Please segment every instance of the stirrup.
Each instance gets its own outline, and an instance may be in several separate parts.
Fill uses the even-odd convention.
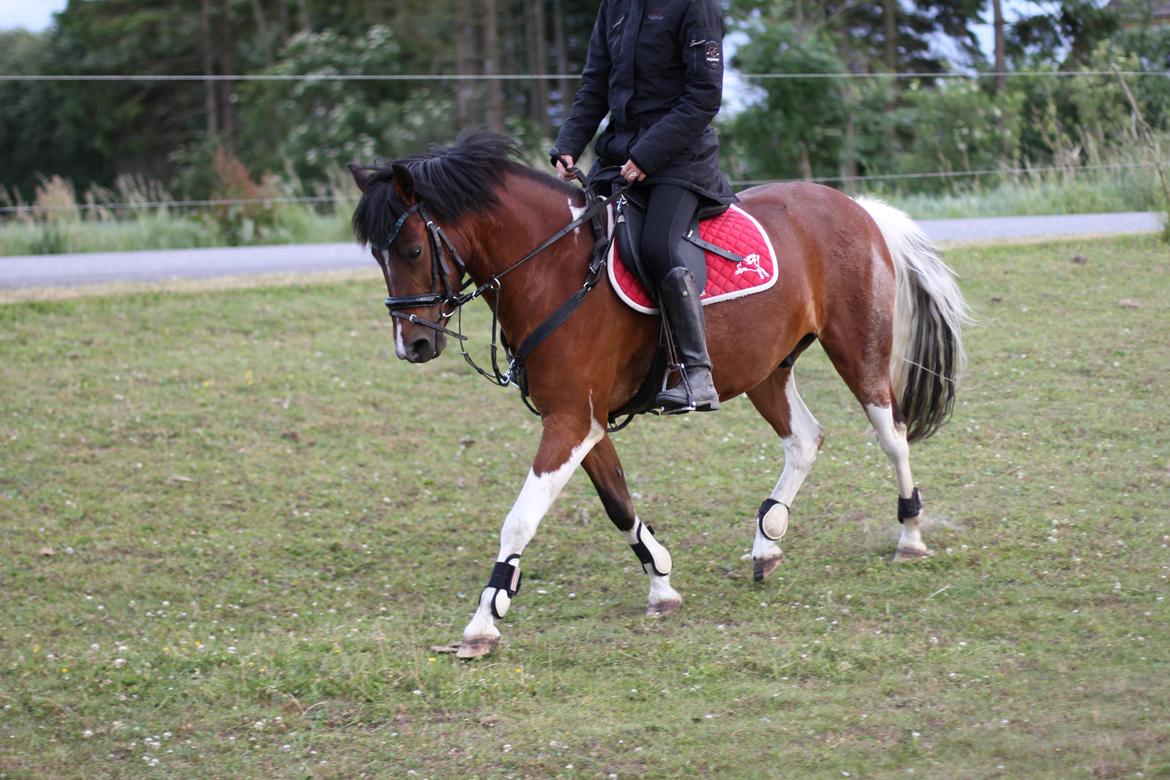
[[[658,413],[662,415],[684,414],[694,411],[717,411],[720,406],[717,393],[711,381],[711,388],[715,398],[700,405],[695,402],[695,389],[689,379],[685,364],[672,367],[672,371],[668,372],[667,377],[676,370],[679,374],[679,380],[673,387],[660,391],[655,400],[659,407]],[[679,395],[679,390],[683,395]]]
[[[688,380],[685,366],[678,364],[670,365],[663,379],[663,385],[655,399],[656,408],[655,413],[662,415],[682,414],[687,413],[696,409],[693,399],[693,393]],[[677,374],[679,378],[675,385],[669,388],[666,386],[672,374]],[[670,394],[681,390],[685,397],[681,399]],[[682,403],[668,403],[680,401]]]

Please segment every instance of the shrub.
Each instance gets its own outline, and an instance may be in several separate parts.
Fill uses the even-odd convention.
[[[277,205],[271,202],[278,194],[274,177],[265,174],[258,183],[254,180],[244,164],[232,153],[221,147],[216,151],[213,163],[216,184],[212,194],[215,200],[248,202],[225,203],[214,208],[211,213],[224,237],[232,246],[249,243],[270,233],[277,220]]]

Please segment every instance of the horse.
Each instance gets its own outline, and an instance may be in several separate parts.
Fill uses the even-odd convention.
[[[923,539],[920,496],[910,469],[909,444],[933,434],[950,415],[964,363],[962,335],[968,312],[954,276],[924,233],[903,213],[877,200],[857,199],[819,184],[795,182],[758,186],[739,193],[739,205],[764,227],[778,255],[779,281],[762,293],[705,307],[714,381],[722,401],[744,394],[781,439],[785,456],[778,480],[758,511],[752,548],[754,578],[761,582],[779,566],[793,502],[823,443],[823,429],[799,395],[794,378],[794,361],[816,340],[862,407],[895,471],[901,529],[893,558],[908,561],[932,555]],[[454,144],[385,164],[348,166],[362,195],[351,219],[358,242],[369,246],[386,282],[397,358],[423,364],[444,352],[453,310],[473,296],[457,294],[472,282],[491,307],[507,345],[521,344],[582,287],[596,240],[580,218],[588,203],[582,189],[524,165],[514,140],[482,131],[463,134]],[[671,585],[672,556],[636,512],[607,422],[640,389],[660,345],[660,320],[622,304],[604,274],[574,312],[527,355],[524,368],[530,402],[543,421],[538,449],[518,496],[503,522],[495,567],[460,641],[450,647],[465,659],[488,654],[499,644],[501,620],[520,588],[520,558],[548,510],[578,466],[585,469],[610,519],[633,549],[650,581],[647,614],[664,615],[677,611],[683,599]]]

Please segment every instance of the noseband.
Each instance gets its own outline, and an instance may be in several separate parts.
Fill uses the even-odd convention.
[[[424,319],[413,313],[406,314],[405,310],[430,307],[442,304],[451,310],[439,316],[443,319],[449,318],[466,300],[451,288],[443,255],[449,253],[461,279],[466,273],[466,265],[448,236],[431,218],[422,202],[418,201],[401,213],[386,241],[371,246],[379,252],[385,251],[393,244],[409,217],[417,213],[425,223],[432,262],[431,292],[408,296],[388,296],[384,301],[391,317],[398,318],[465,340],[465,337],[444,327],[439,323]],[[460,288],[459,292],[472,282],[469,278]]]

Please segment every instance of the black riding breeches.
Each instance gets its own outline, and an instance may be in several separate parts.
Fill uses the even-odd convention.
[[[684,264],[678,250],[679,246],[699,204],[699,196],[690,190],[672,184],[659,184],[649,188],[645,219],[639,246],[641,262],[656,290],[670,270]]]

